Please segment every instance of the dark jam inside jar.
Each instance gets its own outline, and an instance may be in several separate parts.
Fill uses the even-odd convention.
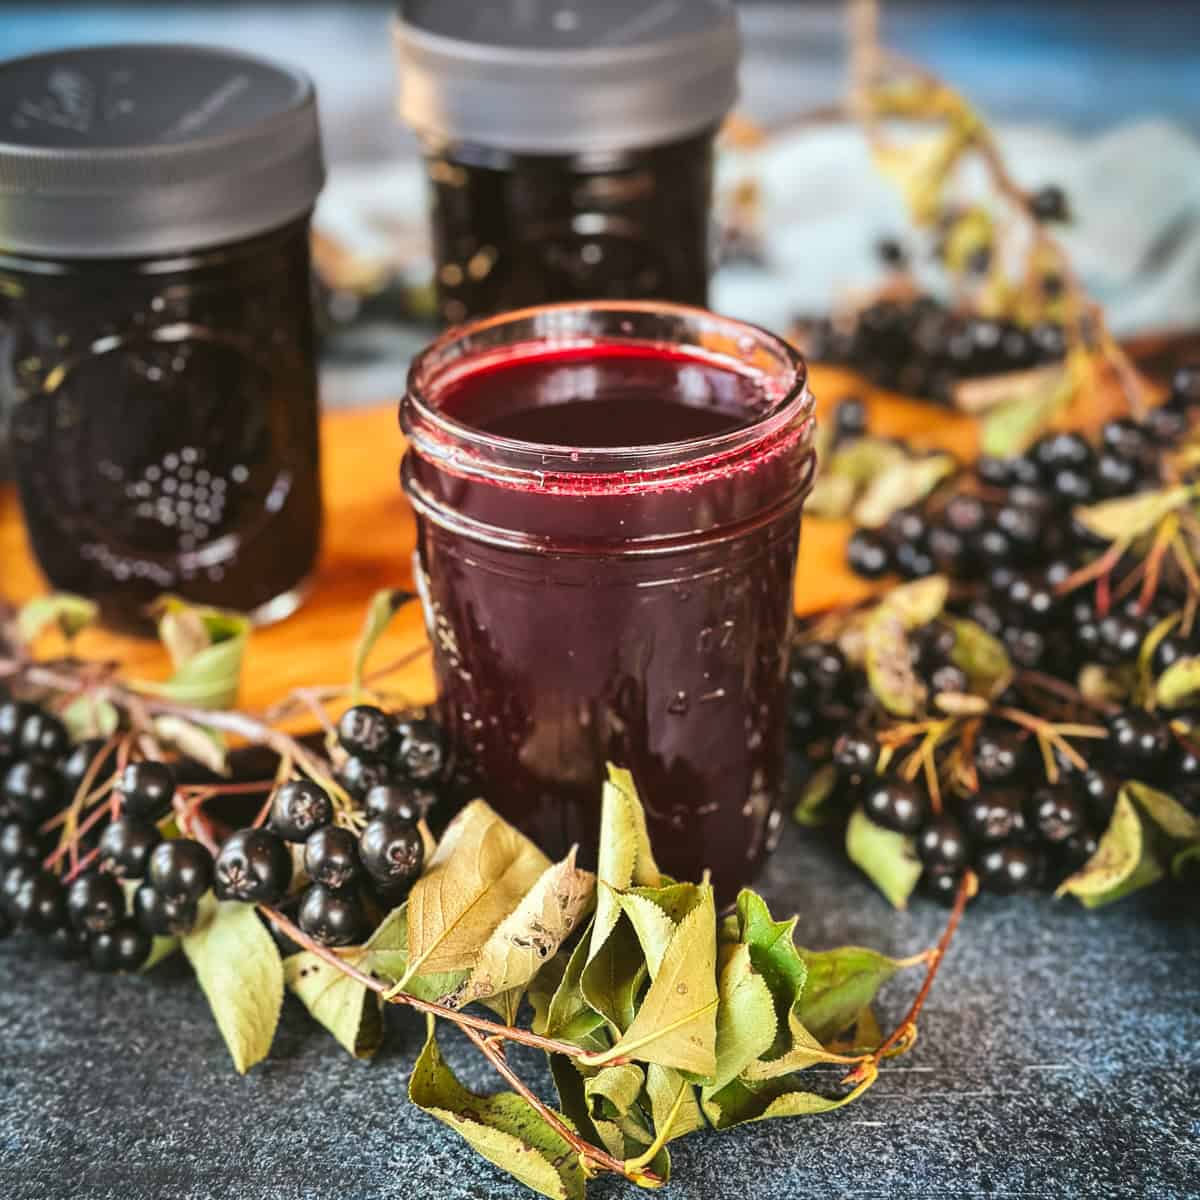
[[[501,347],[455,360],[425,381],[416,367],[403,417],[414,447],[405,460],[405,486],[419,513],[418,573],[434,647],[442,710],[470,791],[484,797],[553,854],[580,843],[585,860],[594,850],[606,761],[630,768],[644,802],[660,866],[675,877],[696,878],[708,867],[723,901],[753,877],[776,836],[783,786],[786,651],[792,626],[792,587],[801,504],[811,476],[811,403],[795,360],[766,372],[731,355],[668,342],[549,340]]]
[[[147,607],[163,593],[180,592],[190,600],[254,613],[263,620],[287,615],[314,565],[320,528],[316,384],[310,300],[307,219],[269,235],[201,252],[135,260],[52,260],[0,255],[0,368],[12,378],[12,452],[31,544],[51,586],[96,598],[108,622],[138,631],[148,629]]]
[[[706,304],[710,263],[710,209],[713,155],[711,129],[703,134],[663,145],[599,156],[508,154],[471,146],[454,146],[431,153],[426,164],[432,195],[432,220],[439,313],[448,323],[530,305],[584,298],[664,299],[699,305]]]

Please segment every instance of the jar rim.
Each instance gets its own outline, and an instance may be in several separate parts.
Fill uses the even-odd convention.
[[[807,385],[807,366],[801,354],[784,339],[760,327],[693,306],[661,301],[585,301],[542,305],[507,312],[448,329],[418,355],[410,367],[400,415],[403,430],[419,453],[458,473],[519,481],[558,475],[576,477],[627,474],[651,486],[670,475],[710,459],[722,460],[807,421],[810,441],[814,401]],[[502,354],[510,358],[513,345],[536,345],[541,355],[549,348],[568,350],[619,344],[677,348],[732,371],[755,372],[773,384],[769,409],[752,421],[720,433],[657,443],[584,448],[521,440],[486,432],[446,414],[436,403],[436,391]],[[660,323],[663,337],[638,336],[634,331],[638,323]],[[516,343],[502,340],[504,331],[523,328],[528,335]],[[670,329],[692,331],[698,342],[665,336]],[[472,353],[467,347],[477,341],[484,345]]]

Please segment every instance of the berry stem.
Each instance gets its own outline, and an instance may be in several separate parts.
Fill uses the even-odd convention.
[[[391,985],[343,960],[337,953],[308,936],[279,911],[268,906],[259,906],[262,913],[291,940],[389,1002],[413,1008],[417,1011],[447,1020],[457,1025],[509,1041],[513,1041],[550,1053],[557,1053],[573,1058],[581,1058],[586,1052],[570,1043],[538,1035],[532,1032],[468,1014],[435,1002],[426,1001],[405,993],[393,992]]]
[[[950,946],[965,910],[967,902],[978,890],[978,881],[973,871],[968,869],[963,874],[945,927],[937,944],[924,954],[928,966],[926,975],[909,1011],[893,1031],[869,1057],[868,1061],[872,1067],[877,1068],[882,1058],[897,1046],[905,1043],[915,1036],[917,1019],[930,993],[938,971]],[[854,1083],[864,1067],[860,1066],[845,1081]]]

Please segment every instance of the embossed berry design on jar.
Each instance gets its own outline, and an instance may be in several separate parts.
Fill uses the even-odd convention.
[[[451,739],[457,774],[552,853],[594,844],[606,761],[629,767],[641,792],[661,866],[677,878],[696,878],[707,867],[723,900],[753,878],[777,836],[783,792],[787,652],[792,630],[792,588],[802,503],[811,483],[813,418],[803,362],[785,343],[759,330],[682,305],[601,303],[528,309],[450,331],[413,366],[400,420],[411,442],[401,477],[418,514],[417,579],[434,648],[442,720]]]
[[[148,605],[167,592],[275,620],[294,609],[315,563],[320,529],[316,379],[307,221],[323,178],[314,93],[305,77],[255,59],[197,48],[116,46],[63,52],[0,64],[0,379],[22,504],[32,548],[51,586],[95,597],[109,623],[144,629]]]
[[[648,7],[642,0],[614,0],[588,5],[506,3],[481,5],[469,0],[402,0],[396,29],[401,115],[423,140],[429,184],[439,313],[449,323],[527,305],[575,299],[665,299],[701,305],[706,302],[710,264],[710,220],[714,133],[736,97],[739,44],[734,8],[724,0],[669,0]]]

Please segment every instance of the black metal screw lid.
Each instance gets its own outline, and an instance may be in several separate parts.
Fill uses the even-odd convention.
[[[677,140],[720,122],[736,100],[740,45],[735,10],[727,0],[433,0],[400,0],[395,36],[400,77],[399,108],[402,118],[422,135],[443,142],[466,142],[526,153],[602,153]]]
[[[0,252],[69,257],[128,257],[196,249],[235,241],[284,225],[310,210],[325,180],[314,89],[308,78],[298,71],[224,49],[176,45],[112,45],[58,51],[0,63]]]

